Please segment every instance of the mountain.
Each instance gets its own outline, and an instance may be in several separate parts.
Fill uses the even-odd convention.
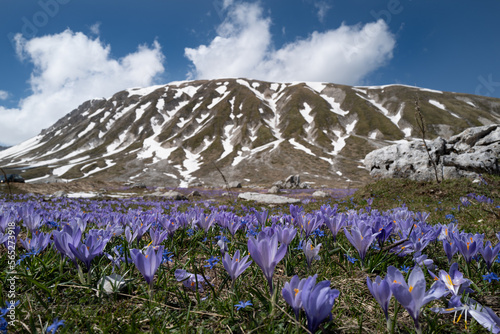
[[[115,181],[129,181],[161,186],[185,186],[189,183],[223,184],[221,172],[228,181],[238,180],[244,184],[269,185],[292,174],[300,174],[303,180],[315,186],[356,186],[367,181],[370,175],[361,162],[365,155],[373,150],[395,142],[420,136],[415,119],[415,100],[417,96],[426,124],[427,138],[448,137],[470,127],[500,122],[500,99],[398,85],[355,87],[325,83],[275,83],[246,79],[221,79],[170,83],[166,85],[124,90],[111,97],[87,101],[32,139],[0,152],[0,166],[23,169],[25,178],[36,181],[73,180],[87,178]]]

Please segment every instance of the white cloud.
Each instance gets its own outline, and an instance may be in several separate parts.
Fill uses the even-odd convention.
[[[90,27],[90,32],[95,35],[99,35],[100,33],[100,28],[101,22],[97,22],[91,26]]]
[[[8,92],[1,90],[0,91],[0,100],[6,100],[8,98],[9,94]]]
[[[17,49],[19,58],[29,61],[35,66],[29,82],[33,94],[19,102],[18,108],[8,109],[0,106],[0,118],[9,122],[0,122],[0,143],[12,145],[18,143],[39,133],[42,128],[46,128],[75,108],[84,101],[94,98],[110,96],[120,90],[132,87],[152,85],[155,78],[164,71],[163,62],[164,58],[159,43],[155,41],[151,47],[145,45],[139,46],[137,51],[129,54],[119,59],[112,58],[110,54],[111,47],[102,43],[98,38],[92,39],[82,33],[75,33],[68,29],[62,33],[25,40],[20,34],[16,36]]]
[[[262,9],[259,4],[243,3],[235,4],[229,8],[226,20],[217,28],[217,36],[207,45],[201,45],[196,48],[185,48],[185,55],[193,64],[193,70],[187,75],[191,78],[208,79],[227,77],[245,77],[273,81],[321,81],[345,84],[359,84],[367,75],[386,63],[392,56],[392,52],[395,46],[395,39],[386,23],[382,20],[362,25],[348,26],[343,24],[339,28],[322,32],[313,32],[308,38],[297,40],[278,49],[274,49],[270,30],[271,20],[263,16]]]
[[[314,5],[316,8],[319,21],[323,23],[326,16],[331,7],[327,2],[323,1],[318,1],[320,2],[315,2]]]

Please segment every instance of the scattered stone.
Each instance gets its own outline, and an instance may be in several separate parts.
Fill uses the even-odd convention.
[[[330,197],[332,196],[328,193],[324,191],[318,190],[319,191],[315,191],[312,195],[312,197],[319,198],[325,198]]]
[[[52,197],[57,197],[55,198],[63,197],[67,197],[67,193],[61,190],[59,191],[57,191],[52,194]]]
[[[429,149],[429,155],[426,150],[422,140],[415,140],[405,143],[400,143],[382,148],[371,152],[364,159],[365,167],[369,170],[372,177],[379,178],[407,178],[419,181],[432,181],[436,178],[434,169],[432,165],[433,160],[437,166],[439,180],[464,177],[478,178],[479,174],[499,174],[500,138],[500,124],[470,128],[457,135],[452,137],[447,141],[441,137],[426,142]]]
[[[265,204],[296,204],[301,202],[300,199],[291,198],[287,197],[270,194],[264,194],[249,192],[240,193],[238,197],[240,199],[251,201],[254,201],[258,203]]]
[[[300,184],[299,188],[304,189],[310,189],[311,187],[309,183],[305,182],[304,182]]]
[[[184,195],[176,191],[171,190],[171,191],[162,194],[159,196],[172,200],[187,200],[188,198]]]
[[[197,187],[203,187],[203,184],[201,182],[197,181],[193,181],[193,182],[188,183],[188,188]]]
[[[131,189],[145,189],[147,188],[146,184],[142,183],[136,183],[138,184],[133,184],[131,187]]]
[[[277,194],[281,193],[280,189],[277,185],[273,185],[267,192],[267,193],[272,194]]]
[[[198,197],[199,197],[202,195],[196,190],[187,195],[187,198]]]
[[[289,189],[300,188],[300,175],[291,175],[285,180],[284,185],[284,187],[285,189]]]
[[[229,188],[242,188],[242,186],[240,182],[236,181],[233,181],[229,183]]]

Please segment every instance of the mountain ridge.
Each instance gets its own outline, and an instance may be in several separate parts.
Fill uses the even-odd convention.
[[[0,152],[0,165],[24,169],[26,177],[42,182],[58,180],[99,179],[124,182],[128,181],[163,186],[185,186],[195,183],[218,185],[223,183],[219,170],[229,179],[249,184],[269,185],[292,174],[301,174],[302,179],[314,185],[349,186],[366,182],[370,176],[361,163],[364,156],[375,149],[402,140],[408,140],[419,136],[414,116],[414,100],[418,96],[430,139],[440,136],[449,137],[469,127],[500,123],[500,99],[400,85],[368,86],[352,86],[309,82],[279,83],[239,78],[228,79],[184,81],[143,88],[132,88],[118,92],[110,97],[86,101],[34,138]]]

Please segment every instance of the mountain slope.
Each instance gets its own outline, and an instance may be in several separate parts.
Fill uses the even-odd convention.
[[[415,121],[414,101],[417,96],[427,125],[429,139],[439,136],[448,137],[469,127],[500,122],[500,100],[481,96],[434,91],[420,88],[396,85],[369,87],[353,87],[323,83],[274,83],[245,79],[180,82],[159,86],[124,90],[107,99],[95,99],[84,103],[37,136],[21,144],[0,152],[0,166],[23,168],[25,177],[45,181],[57,179],[72,180],[86,178],[141,182],[152,185],[171,186],[184,186],[189,183],[200,182],[210,185],[219,185],[223,182],[217,168],[229,179],[256,184],[268,185],[291,174],[301,174],[303,179],[316,185],[344,186],[348,182],[363,182],[370,177],[360,162],[368,152],[395,141],[419,137]]]

